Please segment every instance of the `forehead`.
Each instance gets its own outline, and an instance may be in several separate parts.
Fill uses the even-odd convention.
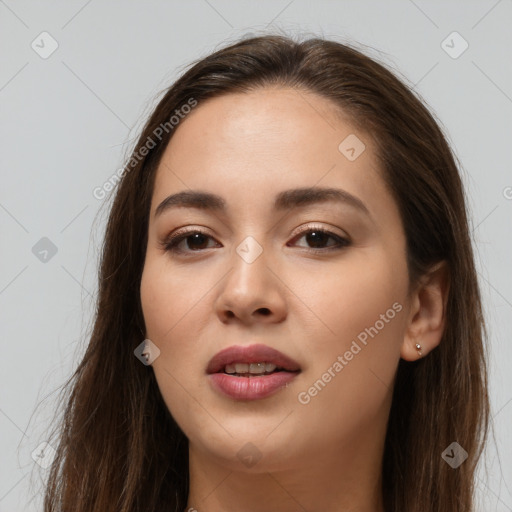
[[[385,192],[371,136],[356,129],[332,101],[309,92],[288,88],[266,88],[244,93],[228,94],[201,102],[177,126],[160,162],[155,181],[153,208],[169,194],[188,189],[202,189],[226,197],[229,204],[234,203],[241,207],[257,200],[261,203],[273,200],[278,191],[292,188],[318,186],[343,188],[354,195],[366,197]],[[346,157],[347,143],[357,151],[355,160]]]
[[[255,153],[261,158],[270,155],[274,157],[284,156],[289,161],[298,160],[306,154],[322,152],[327,156],[337,154],[340,137],[353,133],[354,129],[333,102],[310,92],[287,88],[264,88],[246,93],[236,93],[228,94],[202,102],[181,122],[169,144],[169,149],[175,153],[174,158],[179,159],[187,150],[194,149],[197,157],[208,157],[212,152],[217,157],[229,158],[240,157],[247,158]],[[180,152],[174,151],[179,146]]]

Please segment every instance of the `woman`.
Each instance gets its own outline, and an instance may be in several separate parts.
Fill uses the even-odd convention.
[[[464,193],[454,157],[439,126],[420,100],[387,69],[352,47],[320,38],[298,42],[282,36],[263,36],[240,41],[198,61],[167,91],[145,126],[117,188],[106,231],[100,270],[97,315],[87,352],[68,385],[67,405],[46,493],[45,510],[196,511],[419,511],[454,512],[474,510],[475,469],[486,439],[489,410],[484,346],[485,328],[467,219]]]

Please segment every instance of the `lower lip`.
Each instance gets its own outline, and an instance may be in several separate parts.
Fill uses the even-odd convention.
[[[273,373],[268,375],[256,377],[239,377],[222,373],[210,374],[210,380],[215,388],[224,394],[236,400],[255,400],[264,398],[273,394],[295,378],[299,372],[288,372],[283,371]]]

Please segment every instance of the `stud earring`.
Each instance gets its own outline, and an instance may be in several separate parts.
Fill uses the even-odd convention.
[[[145,343],[144,348],[141,354],[141,356],[145,358],[146,365],[148,365],[150,360],[151,354],[151,350],[149,345],[147,342],[147,340],[144,340]]]
[[[415,346],[417,350],[420,357],[422,357],[421,347],[422,346],[418,343],[417,342]]]

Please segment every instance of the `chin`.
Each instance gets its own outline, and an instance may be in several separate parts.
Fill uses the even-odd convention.
[[[231,436],[221,427],[217,428],[214,435],[204,437],[204,428],[200,433],[199,438],[191,443],[201,446],[201,451],[209,453],[217,462],[231,471],[254,473],[258,473],[290,469],[297,466],[300,460],[299,453],[300,443],[297,438],[298,425],[295,432],[289,432],[290,424],[286,430],[283,425],[276,427],[282,419],[276,421],[259,422],[259,426],[252,424],[248,425],[248,419],[224,423],[225,428],[233,435]]]

